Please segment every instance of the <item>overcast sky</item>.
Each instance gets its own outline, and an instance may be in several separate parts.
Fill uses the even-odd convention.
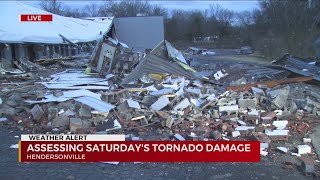
[[[210,4],[219,4],[223,7],[226,8],[239,12],[246,10],[250,10],[249,11],[255,8],[258,8],[257,1],[250,0],[248,1],[231,1],[226,0],[222,1],[161,1],[155,1],[152,3],[157,3],[161,4],[165,7],[169,9],[182,9],[186,10],[193,9],[197,9],[204,10],[208,8]]]
[[[252,0],[242,1],[233,1],[229,0],[219,1],[190,1],[184,0],[186,1],[149,1],[150,3],[155,4],[159,4],[163,5],[163,7],[167,8],[170,10],[177,9],[181,9],[186,10],[195,9],[204,10],[208,8],[210,4],[217,3],[215,4],[220,4],[222,7],[239,12],[246,10],[250,11],[256,8],[258,8],[257,1]],[[66,5],[75,8],[81,8],[87,4],[92,3],[90,2],[99,3],[103,2],[101,1],[77,1],[70,0],[66,1],[61,1]],[[41,1],[21,1],[24,3],[32,6],[39,7],[39,2]]]

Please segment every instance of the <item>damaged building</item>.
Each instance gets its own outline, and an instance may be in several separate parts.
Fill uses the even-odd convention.
[[[29,61],[55,59],[61,59],[80,56],[89,56],[93,51],[97,40],[102,38],[104,34],[110,37],[115,37],[113,21],[113,18],[108,18],[103,21],[93,21],[67,17],[65,17],[53,14],[53,22],[38,22],[34,23],[30,22],[20,22],[19,18],[21,14],[50,14],[47,12],[16,1],[8,1],[6,2],[2,2],[0,9],[0,13],[2,17],[7,17],[2,20],[2,24],[0,27],[0,40],[1,60],[2,66],[6,69],[13,67],[13,63],[18,66],[25,66],[32,67],[33,64]]]
[[[128,45],[133,51],[142,52],[150,52],[160,42],[164,40],[164,21],[163,16],[141,16],[139,15],[132,17],[120,17],[114,18],[114,25],[116,33],[116,37],[119,41]],[[95,21],[104,21],[108,19],[108,17],[91,17],[89,18],[83,18],[85,19]]]
[[[121,70],[126,69],[127,73],[141,57],[143,52],[153,49],[158,43],[164,40],[164,25],[162,16],[116,18],[110,17],[97,17],[80,19],[76,18],[65,17],[53,14],[53,21],[49,22],[34,23],[30,22],[20,22],[18,17],[22,14],[51,14],[47,12],[24,4],[16,1],[11,1],[2,3],[0,14],[4,17],[8,17],[3,20],[4,26],[0,26],[0,54],[2,69],[6,71],[14,72],[14,67],[18,67],[21,70],[31,70],[39,67],[33,62],[37,61],[60,60],[85,57],[90,57],[96,50],[101,57],[94,57],[91,68],[99,73],[103,65],[101,58],[117,58],[116,54],[126,52],[127,58],[119,63],[111,62],[110,68]],[[100,47],[103,37],[106,39],[110,38],[111,41],[107,40],[111,46],[103,45],[102,48],[103,53],[100,53],[101,49],[95,47]],[[105,73],[112,73],[110,69]],[[151,36],[146,39],[146,35]],[[124,66],[126,68],[119,68]]]
[[[138,16],[134,17],[123,17],[115,18],[114,22],[116,31],[117,33],[117,37],[121,42],[126,43],[130,47],[132,47],[134,51],[146,52],[150,52],[160,42],[164,40],[164,23],[163,16]]]

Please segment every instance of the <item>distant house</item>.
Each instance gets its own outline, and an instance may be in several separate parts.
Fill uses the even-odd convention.
[[[212,43],[216,41],[217,39],[218,41],[218,36],[214,35],[212,36],[198,37],[194,37],[193,40],[194,43]]]
[[[135,17],[125,17],[115,18],[114,21],[115,26],[116,36],[118,40],[126,44],[130,47],[132,47],[134,51],[140,51],[142,52],[152,50],[156,46],[162,41],[164,40],[164,21],[162,16],[137,16]]]
[[[56,15],[34,7],[32,7],[17,1],[2,1],[0,8],[0,17],[6,17],[1,20],[0,31],[0,65],[7,66],[12,65],[12,61],[24,62],[42,59],[64,58],[69,57],[87,54],[91,54],[93,50],[97,40],[103,37],[103,35],[114,36],[113,18],[107,18],[103,21],[94,21],[67,17]],[[23,22],[19,21],[20,14],[52,14],[54,20],[50,22]]]

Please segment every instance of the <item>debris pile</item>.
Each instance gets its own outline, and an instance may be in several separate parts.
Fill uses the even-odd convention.
[[[296,156],[313,153],[309,132],[313,126],[319,123],[320,107],[320,92],[318,86],[302,83],[312,79],[312,77],[301,77],[250,84],[227,86],[221,85],[218,80],[224,81],[233,72],[217,71],[209,76],[198,78],[192,69],[185,63],[182,54],[172,47],[169,42],[164,41],[149,54],[144,57],[130,74],[116,74],[107,73],[103,76],[93,73],[85,74],[83,69],[68,69],[62,72],[54,74],[40,82],[30,82],[27,87],[25,82],[5,85],[1,87],[0,96],[0,123],[5,123],[29,133],[125,133],[129,139],[134,140],[201,140],[205,141],[212,140],[256,140],[261,142],[261,155],[265,156],[275,151]],[[307,172],[312,171],[313,166],[307,159],[304,163]],[[294,143],[290,143],[290,138],[295,138]],[[159,63],[151,68],[152,63]],[[106,70],[113,73],[113,68]],[[125,79],[120,82],[122,75]],[[230,79],[229,84],[234,80]],[[146,63],[151,60],[151,64]]]
[[[294,127],[299,133],[310,126],[302,120],[309,115],[319,115],[320,111],[318,95],[309,85],[305,85],[304,92],[296,94],[302,84],[296,84],[284,85],[276,88],[260,87],[252,87],[249,91],[239,92],[228,91],[222,92],[219,86],[197,80],[191,80],[178,76],[168,76],[162,81],[126,85],[120,89],[113,84],[112,79],[94,77],[75,70],[68,70],[58,74],[51,75],[52,80],[40,83],[47,89],[40,85],[11,89],[2,87],[1,94],[2,100],[1,113],[7,117],[18,120],[17,125],[24,129],[23,122],[32,122],[29,126],[42,125],[43,133],[48,131],[51,125],[52,131],[63,132],[74,132],[78,129],[94,129],[98,131],[103,131],[121,127],[127,128],[143,126],[157,122],[165,129],[170,129],[186,138],[205,140],[210,139],[235,139],[259,132],[267,135],[270,139],[275,141],[288,140],[289,132],[286,127]],[[306,97],[301,97],[302,93]],[[144,80],[148,79],[145,75]]]

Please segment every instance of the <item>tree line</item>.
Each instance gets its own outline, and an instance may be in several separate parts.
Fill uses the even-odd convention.
[[[46,0],[40,2],[40,7],[45,10],[56,14],[71,17],[100,17],[109,16],[122,17],[135,16],[138,14],[142,14],[146,16],[163,16],[165,24],[165,38],[170,41],[177,43],[181,42],[181,45],[200,45],[191,43],[198,37],[218,36],[218,40],[211,44],[212,48],[237,48],[248,45],[254,47],[259,54],[271,59],[276,59],[287,53],[306,58],[310,57],[315,58],[317,53],[315,42],[320,36],[320,2],[314,4],[317,0],[302,0],[298,1],[286,0],[260,0],[258,3],[259,7],[251,11],[244,11],[239,13],[222,7],[214,2],[205,10],[180,10],[178,9],[170,11],[161,5],[139,0],[123,0],[119,1],[111,0],[106,0],[101,3],[92,3],[85,5],[82,9],[68,7],[60,1],[54,0]]]

